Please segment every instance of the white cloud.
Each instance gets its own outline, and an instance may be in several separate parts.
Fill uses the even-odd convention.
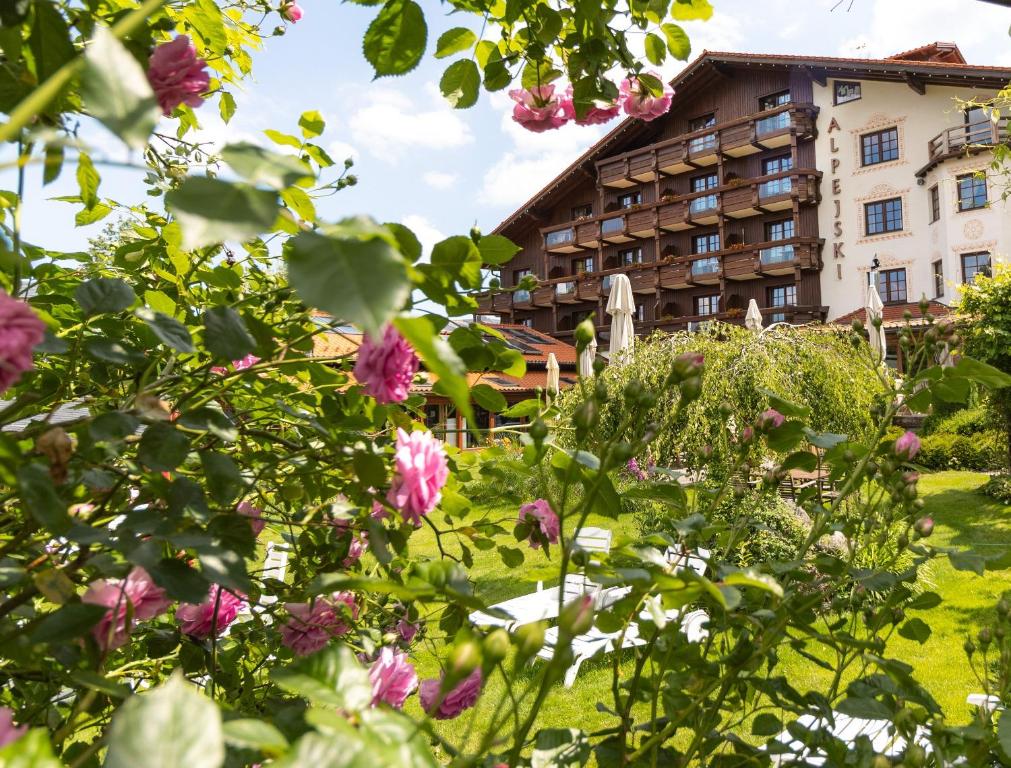
[[[434,189],[445,190],[453,187],[459,178],[457,174],[438,171],[429,171],[423,175],[423,179],[426,184]]]
[[[333,158],[338,165],[348,158],[357,159],[359,154],[356,148],[349,144],[340,140],[336,140],[327,145],[327,153]]]
[[[347,119],[352,139],[356,145],[389,162],[395,162],[408,151],[414,149],[443,150],[462,146],[473,142],[473,136],[467,124],[444,101],[432,85],[424,89],[423,103],[419,106],[415,99],[393,88],[372,88],[359,92],[359,101],[365,103]]]
[[[410,214],[402,218],[402,223],[414,232],[422,245],[423,253],[422,261],[427,262],[430,257],[431,251],[435,244],[447,238],[446,236],[425,217],[418,214]]]

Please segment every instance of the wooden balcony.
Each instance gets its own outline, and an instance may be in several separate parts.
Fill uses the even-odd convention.
[[[575,304],[580,302],[577,291],[577,283],[574,279],[555,283],[554,287],[555,291],[555,298],[558,303]]]
[[[629,234],[627,216],[624,214],[614,214],[599,221],[600,227],[601,238],[605,243],[616,244],[631,242],[634,238]]]
[[[553,305],[555,293],[555,286],[551,284],[537,286],[532,292],[532,306],[545,308]]]
[[[660,287],[668,289],[683,289],[689,286],[688,274],[690,270],[690,266],[686,266],[685,262],[682,261],[674,263],[666,264],[661,265],[658,272],[658,282]]]
[[[677,199],[671,202],[661,203],[658,207],[658,224],[661,229],[672,232],[687,230],[693,227],[689,217],[688,207],[690,203],[685,199]]]
[[[628,213],[626,226],[627,230],[633,237],[640,238],[648,238],[652,237],[656,234],[657,226],[657,212],[654,206],[650,206]]]
[[[690,261],[686,273],[686,279],[690,285],[713,285],[719,283],[723,272],[721,257],[707,254],[695,257]]]
[[[720,200],[721,194],[715,188],[692,194],[687,197],[687,222],[692,226],[708,226],[718,223],[721,206]]]
[[[726,216],[737,219],[792,208],[794,200],[801,204],[817,202],[819,198],[818,187],[821,173],[811,170],[791,170],[785,172],[749,179],[729,187],[721,188],[722,210]]]
[[[596,162],[601,186],[613,188],[625,188],[656,179],[658,175],[674,175],[715,165],[719,156],[742,157],[766,150],[789,145],[794,135],[803,140],[815,136],[815,121],[818,110],[813,104],[790,104],[771,110],[759,112]]]
[[[602,277],[598,275],[584,273],[580,275],[577,284],[577,296],[580,301],[591,301],[596,302],[601,292]]]
[[[927,152],[928,162],[916,172],[916,176],[923,177],[931,170],[946,159],[968,155],[975,152],[988,151],[998,145],[1011,143],[1011,131],[1009,131],[1009,117],[1004,117],[995,122],[985,119],[979,120],[946,130],[928,142]]]
[[[702,324],[716,322],[743,325],[746,312],[742,308],[711,315],[690,315],[668,316],[653,321],[635,322],[636,332],[642,336],[658,329],[673,331],[698,330]],[[775,322],[785,322],[799,325],[823,320],[827,312],[827,307],[812,305],[789,305],[791,306],[761,308],[763,319],[763,325],[767,327]]]
[[[597,219],[590,221],[582,221],[576,222],[576,243],[583,248],[597,248],[600,243],[600,223]]]
[[[657,287],[657,277],[656,268],[652,266],[651,267],[638,269],[627,273],[630,281],[633,293],[638,294],[655,294]]]
[[[547,230],[542,230],[544,237],[544,246],[546,251],[553,253],[576,253],[583,249],[576,243],[576,228],[571,225],[565,226]]]
[[[524,289],[515,291],[512,295],[512,305],[514,309],[529,309],[533,307],[532,296],[533,292]]]

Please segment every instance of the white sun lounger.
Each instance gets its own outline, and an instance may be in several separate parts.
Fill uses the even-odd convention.
[[[868,738],[875,753],[890,757],[900,756],[906,750],[907,740],[895,733],[891,721],[856,718],[835,711],[832,721],[813,715],[803,715],[795,722],[809,730],[825,730],[845,744],[854,745],[861,735]],[[774,766],[789,766],[799,764],[814,766],[822,766],[828,763],[824,755],[808,747],[794,737],[787,729],[774,739],[788,750],[771,756]],[[925,731],[919,727],[913,740],[929,752],[931,747]]]

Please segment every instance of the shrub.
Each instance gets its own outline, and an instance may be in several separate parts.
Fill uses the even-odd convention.
[[[959,410],[937,419],[932,415],[924,424],[924,433],[928,435],[938,433],[944,433],[962,435],[972,435],[984,432],[993,427],[992,415],[983,407],[976,407]]]
[[[984,494],[1004,504],[1011,505],[1011,476],[1007,475],[999,475],[991,478],[981,489]]]
[[[916,460],[923,467],[934,470],[965,470],[990,471],[1002,467],[1003,455],[1000,435],[995,429],[980,433],[969,435],[946,433],[936,433],[922,438],[920,451]]]

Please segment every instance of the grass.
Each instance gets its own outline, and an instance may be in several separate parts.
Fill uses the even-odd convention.
[[[921,575],[924,589],[937,592],[944,602],[922,616],[934,631],[924,645],[894,635],[888,654],[914,666],[916,676],[941,705],[950,722],[968,721],[969,711],[964,701],[967,695],[980,689],[963,651],[963,641],[992,616],[995,603],[1004,592],[1011,591],[1011,571],[987,571],[985,576],[954,569],[946,557],[937,557]],[[999,504],[976,491],[987,480],[985,475],[963,472],[946,472],[922,476],[919,490],[925,502],[925,513],[934,518],[935,528],[930,543],[936,547],[952,547],[985,553],[1011,549],[1011,507]],[[613,656],[585,663],[572,690],[558,684],[551,689],[536,727],[576,727],[589,732],[614,725],[614,716],[598,711],[598,703],[610,705]],[[521,546],[527,556],[523,565],[513,569],[506,568],[495,550],[473,552],[474,562],[470,571],[477,595],[489,603],[532,592],[537,572],[549,564],[544,555]],[[441,724],[442,732],[457,742],[462,738],[473,748],[472,728],[481,731],[498,703],[508,693],[497,677],[488,682],[478,706],[466,716]],[[790,681],[801,690],[816,689],[827,673],[799,656],[784,656],[783,664]],[[421,678],[438,674],[438,643],[419,646],[415,659]],[[610,528],[616,536],[637,534],[630,515],[617,519],[591,518],[587,524]],[[411,548],[417,553],[438,556],[434,534],[426,527],[411,538]],[[514,508],[489,510],[496,516],[508,517],[515,514]],[[631,668],[631,662],[623,662],[623,668]],[[409,706],[417,707],[415,696]]]

